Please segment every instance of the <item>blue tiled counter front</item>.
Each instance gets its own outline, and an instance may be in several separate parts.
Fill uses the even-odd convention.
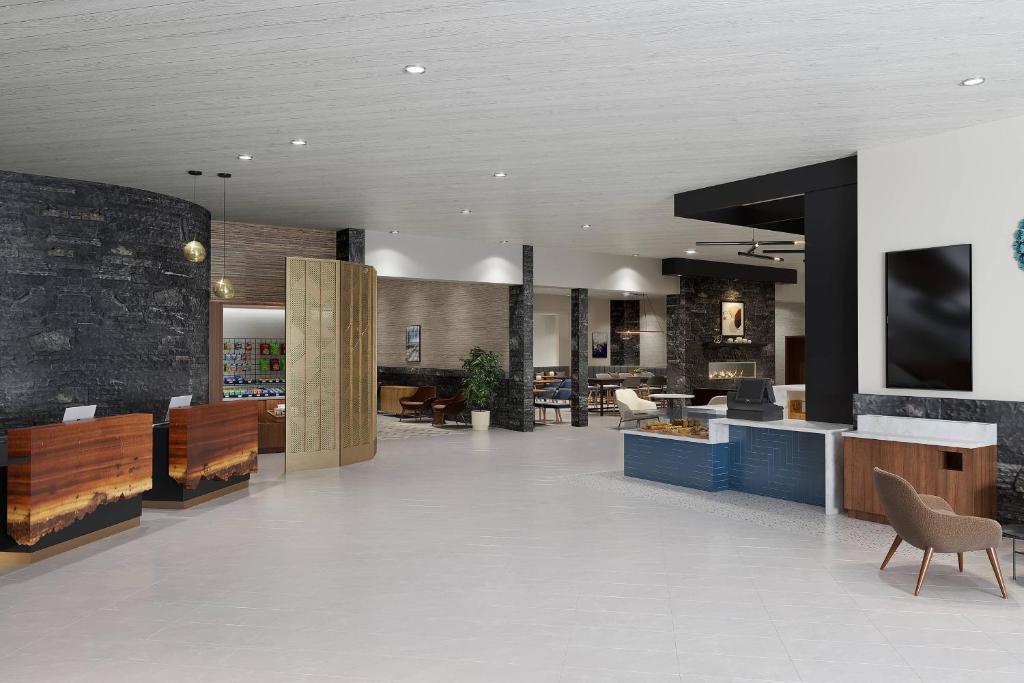
[[[734,454],[730,465],[729,487],[739,491],[820,506],[825,506],[825,434],[754,428],[731,425],[729,429],[729,443]]]
[[[624,472],[626,476],[709,491],[729,489],[730,444],[704,442],[676,437],[631,432],[624,435]]]
[[[824,507],[825,514],[837,514],[842,511],[843,471],[841,434],[849,430],[850,426],[789,420],[757,422],[720,417],[709,422],[710,434],[708,440],[635,431],[624,434],[624,475],[633,477],[709,491],[734,490]]]

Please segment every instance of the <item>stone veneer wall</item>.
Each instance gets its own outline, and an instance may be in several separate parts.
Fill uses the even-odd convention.
[[[507,370],[509,358],[509,289],[507,285],[419,280],[381,277],[378,281],[378,365],[393,366],[460,369],[464,358],[475,345],[500,355],[503,368]],[[421,325],[421,359],[419,363],[405,361],[405,330],[410,325]]]
[[[668,381],[670,390],[691,393],[694,388],[735,389],[736,380],[709,380],[708,375],[708,363],[712,361],[755,361],[757,365],[757,377],[775,378],[775,283],[712,278],[680,278],[680,294],[669,296],[667,303],[667,341]],[[721,301],[744,302],[745,336],[755,342],[749,345],[709,346],[721,332]]]
[[[619,333],[626,330],[635,330],[640,328],[640,300],[610,300],[610,333],[609,346],[610,364],[618,366],[631,366],[635,369],[640,363],[640,335],[632,335],[624,336]]]
[[[855,394],[853,398],[854,415],[866,414],[992,423],[998,424],[998,514],[1002,521],[1024,522],[1024,439],[1024,402],[948,398],[942,397],[916,397],[893,395]]]
[[[66,406],[96,403],[98,416],[141,411],[163,416],[170,396],[192,394],[195,403],[208,402],[208,361],[210,259],[196,265],[185,260],[181,246],[194,237],[210,247],[210,213],[203,208],[183,200],[135,189],[82,181],[0,172],[0,378],[0,438],[5,439],[7,428],[59,422]]]
[[[435,386],[439,397],[449,397],[454,395],[461,389],[465,373],[460,369],[411,367],[378,366],[378,383],[383,385],[418,386]]]
[[[533,396],[533,300],[534,296],[533,277],[533,246],[522,245],[523,285],[508,286],[508,339],[509,357],[508,374],[499,389],[492,417],[494,424],[511,430],[529,432],[533,431],[534,423]]]

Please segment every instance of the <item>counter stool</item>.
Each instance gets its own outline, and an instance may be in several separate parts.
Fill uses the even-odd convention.
[[[1016,524],[1014,525],[1008,525],[1003,527],[1003,536],[1011,539],[1011,551],[1012,573],[1012,580],[1017,581],[1016,562],[1017,555],[1024,555],[1024,549],[1018,551],[1016,545],[1018,540],[1024,542],[1024,524]]]

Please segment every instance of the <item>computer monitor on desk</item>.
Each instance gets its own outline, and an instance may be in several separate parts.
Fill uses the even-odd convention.
[[[96,405],[89,405],[87,406],[73,406],[65,409],[62,422],[66,423],[95,418]]]
[[[188,407],[191,405],[192,395],[173,396],[170,400],[168,410],[166,414],[165,422],[170,422],[170,411],[175,408]]]
[[[774,391],[770,380],[762,378],[739,379],[738,386],[736,392],[729,392],[727,402],[728,408],[727,417],[732,418],[756,421],[768,421],[781,420],[783,416],[783,408],[775,403]]]

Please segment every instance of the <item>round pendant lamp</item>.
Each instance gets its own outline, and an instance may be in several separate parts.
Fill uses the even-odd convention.
[[[187,260],[193,263],[200,263],[206,260],[207,255],[207,251],[203,244],[194,235],[193,239],[184,245],[183,250],[184,255]],[[202,171],[194,170],[189,170],[187,173],[193,177],[193,203],[196,204],[196,190],[197,178],[202,175]]]
[[[222,179],[223,185],[222,226],[222,258],[221,277],[213,284],[213,292],[219,299],[230,299],[234,297],[235,293],[233,285],[226,276],[226,180],[231,177],[231,173],[221,172],[216,175]]]

